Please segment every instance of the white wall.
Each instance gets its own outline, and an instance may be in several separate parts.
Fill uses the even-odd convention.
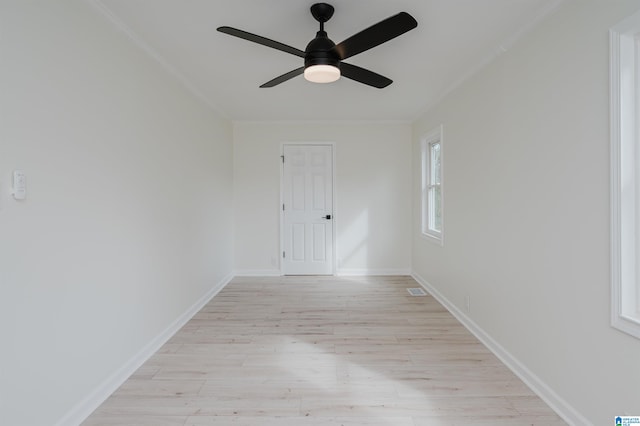
[[[137,354],[190,307],[227,278],[232,271],[232,127],[186,90],[85,1],[77,0],[58,2],[18,0],[0,2],[0,423],[8,425],[53,425]],[[11,170],[22,169],[27,175],[28,199],[18,202],[9,195]]]
[[[550,389],[546,392],[567,413],[581,415],[595,425],[613,424],[614,415],[640,413],[640,341],[610,327],[609,228],[609,165],[608,28],[640,7],[639,0],[570,1],[493,63],[445,99],[414,125],[414,177],[413,270],[463,313],[465,295],[471,296],[471,310],[465,315]],[[444,125],[445,246],[441,248],[419,237],[419,137],[440,124]]]
[[[234,167],[236,232],[235,261],[236,271],[241,274],[275,274],[279,272],[279,215],[281,156],[281,143],[286,142],[334,142],[336,147],[336,182],[335,205],[336,247],[338,258],[338,273],[352,274],[371,273],[407,273],[410,269],[411,213],[411,125],[402,123],[263,123],[240,122],[234,125]]]

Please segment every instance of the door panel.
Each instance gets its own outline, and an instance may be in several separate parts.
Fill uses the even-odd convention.
[[[313,209],[316,211],[326,210],[326,199],[325,176],[316,173],[313,177]]]
[[[292,210],[297,211],[305,211],[305,177],[304,173],[297,172],[292,174],[291,178],[292,180],[291,206]]]
[[[296,223],[291,225],[292,230],[291,235],[291,248],[290,252],[293,261],[305,261],[305,223]]]
[[[317,224],[313,223],[313,261],[318,262],[322,262],[326,261],[326,240],[325,236],[327,231],[325,224]]]
[[[329,275],[333,273],[333,154],[331,145],[284,145],[283,190],[283,271],[285,275]],[[331,219],[326,219],[327,215],[331,215]]]

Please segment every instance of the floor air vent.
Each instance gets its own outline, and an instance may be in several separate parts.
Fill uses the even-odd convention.
[[[428,294],[421,288],[407,288],[407,290],[411,296],[425,296]]]

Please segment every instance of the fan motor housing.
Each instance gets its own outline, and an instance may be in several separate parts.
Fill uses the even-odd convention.
[[[340,60],[333,48],[335,47],[335,43],[327,37],[327,33],[324,31],[319,31],[316,36],[307,46],[305,50],[305,68],[314,65],[331,65],[339,68]]]

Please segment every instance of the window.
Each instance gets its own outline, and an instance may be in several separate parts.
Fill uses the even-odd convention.
[[[639,136],[640,122],[640,40],[640,12],[621,22],[610,30],[611,101],[611,234],[612,326],[636,337],[640,338],[640,142]]]
[[[422,234],[438,241],[442,244],[443,240],[443,198],[442,175],[442,126],[426,136],[421,143],[422,175],[422,203],[421,222]]]

